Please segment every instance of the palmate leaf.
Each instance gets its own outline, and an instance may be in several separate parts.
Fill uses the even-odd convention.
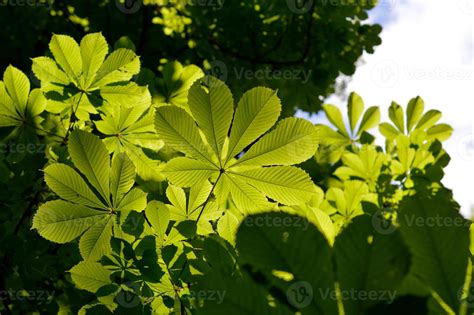
[[[320,146],[315,156],[317,161],[322,164],[325,163],[333,164],[340,160],[345,148],[350,145],[355,141],[359,141],[365,132],[377,126],[380,120],[380,110],[376,105],[369,108],[364,112],[364,103],[361,97],[353,91],[349,97],[348,101],[347,112],[350,130],[347,130],[341,111],[336,106],[328,104],[323,105],[323,109],[331,124],[335,126],[336,130],[331,129],[328,125],[316,125]]]
[[[74,164],[81,173],[66,165],[58,163],[50,165],[45,168],[45,180],[51,190],[65,200],[54,200],[41,205],[34,217],[32,228],[37,229],[40,235],[49,240],[60,243],[68,242],[80,237],[79,247],[82,257],[87,261],[95,261],[111,251],[110,242],[114,227],[120,229],[117,217],[119,213],[122,221],[130,211],[142,211],[146,206],[146,194],[137,188],[132,188],[135,180],[135,170],[132,163],[125,154],[118,153],[114,154],[111,167],[109,155],[103,143],[98,137],[80,130],[72,132],[69,141],[69,153]],[[87,183],[81,175],[85,177]]]
[[[158,231],[160,231],[161,238],[165,236],[166,226],[163,231],[163,223],[158,222],[158,218],[157,211],[163,216],[167,217],[167,222],[171,220],[177,223],[190,220],[196,220],[201,215],[202,220],[197,223],[197,234],[204,235],[213,232],[208,221],[217,219],[221,216],[222,212],[214,201],[206,202],[212,190],[212,185],[207,181],[203,181],[201,185],[193,186],[187,194],[180,186],[169,185],[166,190],[166,196],[171,204],[153,203],[149,204],[146,211],[146,215],[151,214],[150,224]],[[169,239],[173,236],[170,234]]]
[[[378,152],[373,145],[363,145],[359,152],[355,153],[347,152],[342,155],[342,159],[343,165],[336,169],[337,170],[333,173],[342,180],[354,179],[355,178],[365,180],[369,186],[371,190],[374,190],[383,165],[387,160],[386,156],[382,152]]]
[[[330,214],[333,214],[333,220],[337,223],[344,223],[348,222],[353,218],[364,214],[362,206],[363,201],[377,204],[377,195],[370,192],[367,184],[362,181],[356,180],[349,180],[344,182],[344,188],[334,187],[329,188],[326,194],[326,198],[325,203],[321,206],[323,210]]]
[[[152,159],[143,150],[149,150],[153,152],[157,152],[163,147],[164,143],[156,134],[154,127],[154,113],[153,109],[146,106],[136,106],[131,108],[114,106],[108,106],[103,109],[104,113],[101,116],[102,120],[95,122],[96,127],[102,134],[106,135],[104,142],[110,152],[125,152],[132,161],[136,169],[137,174],[143,181],[150,182],[158,182],[164,180],[164,176],[161,174],[160,161]]]
[[[274,91],[264,88],[255,88],[245,93],[239,102],[235,114],[232,120],[233,106],[232,96],[225,84],[214,78],[205,78],[191,86],[189,97],[189,106],[192,117],[184,110],[177,107],[165,106],[156,109],[155,127],[159,136],[169,145],[178,151],[182,152],[188,157],[178,157],[168,162],[163,171],[172,184],[184,187],[198,185],[209,178],[216,187],[214,192],[218,200],[224,200],[229,192],[240,211],[257,211],[273,207],[266,197],[284,204],[297,204],[307,202],[316,189],[314,185],[307,174],[299,169],[288,166],[308,160],[314,153],[318,144],[316,130],[312,124],[302,119],[288,118],[281,121],[274,130],[259,139],[266,132],[272,127],[279,115],[281,105]],[[240,159],[234,159],[246,146],[258,140]]]
[[[133,82],[128,82],[135,75],[139,73],[140,63],[138,56],[131,50],[122,48],[117,49],[107,56],[109,50],[107,42],[101,33],[91,33],[82,38],[80,45],[71,37],[64,35],[53,35],[49,47],[55,60],[45,57],[33,58],[32,70],[41,83],[42,90],[48,93],[48,97],[60,101],[50,104],[55,104],[46,110],[58,113],[61,108],[68,109],[64,104],[69,104],[69,110],[76,114],[81,119],[88,119],[88,113],[97,113],[95,108],[105,103],[110,103],[130,107],[137,104],[149,106],[151,102],[151,96],[147,88],[139,86]]]
[[[411,99],[407,106],[405,118],[404,116],[402,107],[393,101],[389,109],[389,117],[393,124],[387,123],[380,124],[379,129],[380,131],[387,139],[392,141],[400,135],[417,136],[417,134],[424,133],[424,138],[430,141],[436,139],[442,141],[446,140],[452,135],[452,127],[446,124],[436,124],[441,118],[441,112],[434,110],[430,110],[423,114],[424,110],[424,100],[418,96]]]
[[[47,100],[38,88],[30,91],[30,82],[25,74],[13,66],[8,66],[3,75],[3,81],[0,81],[0,127],[12,127],[14,128],[8,136],[3,140],[7,140],[12,137],[27,139],[41,132],[38,132],[39,125],[43,119],[38,116],[45,110],[47,104]]]
[[[351,139],[360,137],[363,132],[373,128],[380,122],[380,112],[378,107],[374,106],[367,109],[362,117],[364,110],[364,104],[362,98],[354,92],[352,92],[349,97],[347,111],[349,120],[350,132],[347,130],[340,110],[336,106],[328,104],[323,105],[323,109],[330,122],[336,127],[338,133],[349,140]],[[362,119],[360,120],[361,115]],[[357,127],[358,122],[359,126]]]
[[[458,314],[460,306],[460,292],[463,290],[467,267],[471,257],[469,249],[469,222],[464,219],[459,212],[458,206],[452,199],[450,192],[444,189],[435,190],[420,187],[415,194],[404,198],[399,207],[399,222],[402,235],[413,257],[410,273],[419,279],[430,291],[440,305],[446,310]]]

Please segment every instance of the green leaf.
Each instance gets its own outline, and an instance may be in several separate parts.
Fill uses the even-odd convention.
[[[133,210],[133,211],[140,212],[145,209],[147,202],[146,193],[141,190],[142,189],[136,188],[134,188],[128,192],[121,200],[116,207],[122,212],[126,212],[126,213]]]
[[[207,179],[217,172],[219,170],[214,166],[207,163],[183,157],[177,157],[168,162],[163,170],[163,174],[174,184],[181,187],[190,187],[200,183]]]
[[[105,60],[101,67],[99,69],[91,88],[95,88],[118,82],[128,81],[135,75],[139,73],[140,69],[140,62],[139,58],[132,50],[120,48],[111,53]]]
[[[234,245],[235,245],[236,238],[236,234],[239,226],[240,221],[238,217],[232,212],[234,211],[226,211],[222,217],[219,220],[217,224],[217,231],[219,235],[230,243]]]
[[[158,134],[167,144],[180,151],[194,158],[214,164],[207,152],[205,144],[200,136],[198,128],[192,118],[181,108],[169,106],[164,106],[156,109],[155,126]]]
[[[109,254],[112,250],[110,243],[110,240],[112,236],[112,228],[114,221],[113,216],[106,215],[99,220],[86,231],[80,239],[79,244],[79,248],[81,255],[85,261],[96,261],[100,259],[104,255]]]
[[[72,37],[65,35],[60,35],[54,34],[49,44],[49,47],[56,61],[62,69],[68,75],[70,79],[78,83],[78,79],[81,74],[82,70],[82,61],[80,48],[76,41]]]
[[[169,185],[166,191],[166,195],[169,201],[176,207],[181,210],[185,212],[187,211],[186,196],[184,190],[181,188],[173,185]]]
[[[427,130],[427,134],[428,140],[437,139],[441,141],[442,141],[446,140],[452,135],[453,129],[450,125],[444,124],[439,124],[431,127]]]
[[[125,154],[121,153],[115,153],[112,162],[110,182],[110,189],[112,197],[113,204],[118,204],[121,200],[124,195],[133,187],[135,180],[135,168],[133,164],[129,158]]]
[[[0,81],[0,127],[16,127],[8,134],[4,135],[3,142],[14,140],[20,143],[27,145],[36,140],[39,126],[43,119],[39,116],[45,109],[47,102],[43,94],[37,89],[29,91],[30,84],[26,75],[16,68],[9,66],[6,70],[3,77],[4,81]]]
[[[247,151],[242,158],[237,161],[234,165],[255,165],[259,166],[278,165],[289,165],[298,164],[312,157],[314,154],[318,144],[318,136],[315,128],[310,122],[303,119],[295,118],[286,118],[279,123],[275,129],[264,136]]]
[[[349,135],[344,124],[344,123],[341,112],[340,111],[336,106],[328,104],[324,104],[326,105],[323,105],[323,109],[328,119],[338,130],[338,131],[346,137],[349,138]]]
[[[216,298],[197,297],[196,301],[200,307],[196,310],[198,314],[214,315],[221,314],[237,315],[244,314],[275,315],[285,315],[294,314],[289,309],[286,303],[273,298],[268,293],[265,287],[258,283],[254,282],[252,278],[246,273],[236,272],[232,272],[233,268],[228,268],[236,264],[234,250],[225,244],[221,239],[213,238],[206,238],[202,245],[205,263],[197,264],[201,261],[193,260],[199,267],[199,272],[193,279],[193,289],[197,292],[213,292]],[[284,292],[280,299],[284,299]],[[271,304],[267,301],[272,298]]]
[[[315,192],[315,186],[306,172],[298,168],[289,166],[278,166],[274,167],[255,169],[231,174],[232,178],[238,177],[241,180],[253,186],[270,198],[287,205],[292,205],[301,204],[309,201],[312,196]]]
[[[127,84],[121,85],[113,85],[103,86],[100,91],[100,93],[103,99],[114,106],[127,107],[135,107],[149,106],[151,103],[151,96],[149,91],[146,86],[139,86],[133,82],[128,82]]]
[[[306,213],[307,219],[317,227],[321,233],[323,233],[330,245],[333,246],[335,239],[336,235],[336,231],[333,222],[328,214],[322,210],[314,207],[308,207],[308,211]]]
[[[238,104],[235,114],[230,135],[227,159],[228,160],[241,152],[246,147],[271,128],[276,121],[281,111],[281,104],[276,94],[276,92],[268,88],[258,87],[248,91],[243,95]]]
[[[92,293],[96,293],[100,288],[113,282],[110,279],[111,272],[103,267],[100,263],[94,262],[85,262],[83,261],[78,264],[69,270],[71,274],[71,278],[78,288],[83,289]]]
[[[238,209],[245,213],[254,213],[271,208],[271,206],[266,199],[259,191],[242,180],[242,177],[237,176],[230,174],[224,174],[222,177],[222,185],[226,186],[229,190],[232,196],[232,199],[236,205]]]
[[[38,230],[38,233],[43,237],[51,241],[58,243],[67,243],[77,238],[86,230],[100,220],[103,220],[106,216],[106,212],[94,210],[84,206],[75,204],[60,200],[54,200],[41,205],[34,217],[32,228]]]
[[[92,207],[107,209],[88,186],[86,182],[82,178],[74,169],[64,164],[57,163],[47,166],[44,171],[46,183],[58,196],[66,200],[74,203],[86,205]]]
[[[458,312],[460,302],[458,294],[463,286],[468,262],[470,258],[469,245],[469,223],[459,213],[459,207],[453,200],[449,191],[442,189],[435,191],[424,190],[421,186],[414,196],[408,196],[403,199],[399,207],[399,223],[403,237],[413,256],[412,260],[411,273],[418,278],[452,310],[453,314]]]
[[[188,92],[193,83],[204,75],[203,71],[198,67],[194,65],[190,65],[183,67],[177,60],[164,65],[162,73],[163,73],[163,78],[156,78],[151,87],[156,89],[158,93],[153,93],[153,103],[159,106],[162,105],[175,105],[183,108],[187,108],[188,98]]]
[[[32,120],[34,120],[44,111],[46,107],[47,101],[42,92],[38,89],[33,89],[30,94],[28,99],[26,111],[25,115],[27,119]]]
[[[352,177],[356,177],[364,180],[374,189],[378,180],[381,170],[383,164],[386,160],[386,156],[382,152],[377,152],[376,148],[372,146],[364,145],[357,154],[348,152],[344,153],[342,157],[342,160],[345,166],[339,167],[334,174],[344,180],[350,179]]]
[[[392,125],[388,123],[381,123],[379,126],[379,130],[381,134],[385,137],[390,140],[394,139],[401,133]]]
[[[207,201],[208,197],[212,190],[212,186],[207,180],[202,182],[198,185],[193,186],[190,190],[187,209],[189,214],[191,214],[199,208],[202,208],[202,205]],[[211,207],[207,206],[206,208],[207,210]]]
[[[362,99],[359,95],[354,92],[352,92],[349,97],[348,106],[348,113],[351,132],[354,133],[357,123],[359,120],[364,110],[364,104]]]
[[[142,149],[128,142],[123,142],[124,148],[126,153],[130,158],[133,162],[136,168],[137,175],[141,178],[140,179],[146,182],[155,183],[163,181],[165,178],[162,172],[164,164],[159,161],[151,159],[144,153]]]
[[[407,107],[406,113],[407,127],[407,132],[411,132],[413,128],[418,121],[422,115],[424,111],[424,102],[422,98],[418,96],[417,97],[410,100]]]
[[[147,194],[138,188],[133,188],[135,172],[132,162],[122,153],[114,154],[111,170],[109,156],[104,146],[99,138],[80,130],[76,130],[70,135],[69,144],[69,153],[76,167],[84,173],[86,178],[96,190],[91,190],[88,185],[77,172],[68,166],[59,163],[48,166],[45,170],[45,176],[48,186],[61,197],[80,204],[75,204],[59,200],[45,204],[39,209],[34,227],[38,229],[40,234],[47,238],[57,242],[68,242],[81,235],[79,242],[80,255],[87,261],[95,261],[112,251],[110,243],[113,226],[117,237],[124,237],[119,222],[123,223],[131,211],[139,212],[145,209],[147,202]],[[107,189],[106,195],[101,190]],[[78,225],[71,228],[71,224]],[[57,231],[53,230],[58,226]]]
[[[101,33],[90,33],[83,37],[80,44],[80,50],[82,61],[82,70],[81,85],[86,91],[92,83],[100,67],[103,63],[106,56],[108,52],[108,45],[105,38],[103,37]]]
[[[220,159],[222,155],[222,149],[233,118],[233,97],[228,87],[216,78],[211,77],[207,77],[203,80],[196,81],[189,90],[188,99],[188,105],[194,118],[206,137],[209,144]]]
[[[107,202],[109,202],[109,193],[110,163],[109,156],[104,144],[102,142],[98,137],[81,130],[75,130],[70,134],[68,148],[71,158],[75,166],[85,175],[88,180]]]
[[[42,87],[48,84],[58,84],[66,86],[69,85],[70,81],[68,77],[62,70],[58,68],[58,66],[54,60],[48,57],[37,57],[32,59],[32,70],[35,75],[41,82]]]
[[[368,186],[364,182],[356,180],[349,180],[344,183],[344,189],[336,187],[330,187],[326,194],[326,198],[337,210],[346,220],[350,219],[363,214],[362,206],[361,202],[371,198],[370,197]]]
[[[15,105],[11,99],[8,95],[5,85],[1,80],[0,83],[0,127],[16,126],[19,122],[19,114],[17,113]]]
[[[417,124],[415,129],[417,129],[424,130],[429,128],[436,124],[437,121],[441,118],[442,114],[437,110],[428,110],[422,117]]]
[[[318,138],[319,146],[314,158],[319,162],[317,163],[323,164],[327,163],[331,164],[335,163],[340,160],[342,154],[345,150],[346,146],[350,145],[351,140],[340,133],[334,130],[327,126],[323,125],[315,125],[316,131]]]
[[[369,307],[378,303],[392,303],[398,294],[397,288],[408,272],[410,263],[408,251],[399,232],[395,231],[390,234],[380,234],[374,231],[371,216],[361,216],[356,218],[342,232],[336,239],[334,249],[335,259],[337,266],[336,272],[341,292],[347,294],[352,291],[358,292],[375,293],[374,298],[362,300],[347,298],[343,299],[345,314],[366,314]]]
[[[147,206],[145,210],[145,214],[147,218],[154,230],[161,240],[164,240],[169,223],[170,219],[170,212],[166,206],[166,205],[158,201],[151,201]]]
[[[324,298],[324,293],[333,294],[335,290],[331,249],[325,237],[320,233],[316,227],[301,217],[282,213],[265,213],[247,217],[238,229],[236,250],[237,248],[240,258],[240,263],[251,265],[251,271],[261,273],[259,278],[267,280],[259,283],[272,283],[273,288],[272,292],[279,290],[287,302],[296,307],[304,314],[338,314],[337,301],[331,298]],[[284,272],[290,276],[288,281],[277,281],[274,271]],[[302,296],[295,296],[299,284],[304,286],[306,295],[311,294],[306,299]],[[270,224],[259,224],[259,222],[270,222]],[[277,224],[277,222],[291,222],[284,224]]]
[[[135,44],[133,42],[128,36],[121,36],[114,44],[114,50],[120,49],[121,48],[125,48],[131,50],[135,52],[136,50]]]
[[[363,117],[358,131],[357,136],[361,135],[363,131],[366,131],[375,127],[380,122],[380,118],[381,116],[379,108],[375,106],[368,108]]]
[[[15,105],[15,108],[19,116],[23,116],[25,112],[27,104],[30,87],[30,83],[28,79],[25,74],[16,68],[10,65],[5,71],[3,77],[3,81],[10,97]]]
[[[393,101],[391,105],[389,108],[389,117],[401,133],[405,132],[404,120],[403,109],[400,105],[394,102]]]

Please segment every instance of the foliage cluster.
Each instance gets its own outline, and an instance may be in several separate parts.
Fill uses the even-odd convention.
[[[412,98],[405,109],[393,101],[389,109],[390,122],[381,122],[379,107],[366,108],[358,94],[352,92],[347,107],[347,124],[340,110],[331,104],[322,107],[332,126],[316,125],[297,117],[280,118],[282,109],[278,91],[265,87],[255,87],[235,98],[228,86],[216,77],[206,76],[198,66],[167,63],[159,77],[143,67],[136,53],[121,41],[110,47],[101,33],[89,33],[78,43],[67,35],[54,35],[49,43],[50,55],[32,58],[32,70],[41,87],[32,89],[27,75],[11,65],[5,71],[0,86],[0,197],[4,208],[0,216],[0,239],[3,244],[0,292],[10,290],[55,292],[43,303],[21,303],[17,295],[3,295],[1,313],[46,313],[221,314],[400,314],[467,314],[472,311],[470,221],[463,218],[449,190],[440,183],[450,158],[441,145],[452,133],[451,127],[440,122],[440,111],[425,110],[421,97]],[[386,142],[379,146],[370,131],[378,127]],[[22,227],[34,211],[31,227],[39,236]]]

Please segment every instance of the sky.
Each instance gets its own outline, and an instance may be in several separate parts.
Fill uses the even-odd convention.
[[[375,105],[381,106],[382,121],[388,121],[387,110],[392,100],[405,107],[410,99],[419,95],[425,100],[425,109],[439,109],[443,115],[441,122],[450,124],[454,129],[453,136],[443,144],[452,161],[445,170],[444,185],[453,190],[454,197],[461,206],[461,212],[468,217],[474,204],[474,91],[473,60],[473,19],[472,0],[380,0],[379,5],[369,13],[371,23],[378,23],[383,26],[382,43],[373,54],[364,55],[346,91],[356,91],[364,100],[366,108]],[[332,96],[325,101],[345,109],[347,100]],[[323,114],[319,114],[310,120],[320,123],[327,122]]]

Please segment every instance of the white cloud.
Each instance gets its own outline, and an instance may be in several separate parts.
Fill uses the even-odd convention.
[[[437,109],[443,112],[442,122],[451,124],[455,130],[451,139],[445,142],[445,146],[452,159],[443,181],[446,186],[453,189],[455,198],[461,205],[463,214],[470,215],[470,206],[474,205],[474,100],[472,0],[456,0],[449,2],[438,0],[381,0],[382,5],[373,12],[372,19],[383,23],[382,43],[373,55],[364,55],[364,64],[359,66],[348,87],[348,91],[355,91],[363,97],[367,106],[379,105],[384,113],[383,119],[387,120],[387,110],[392,99],[405,107],[410,98],[420,95],[424,100],[426,109]],[[329,98],[328,102],[344,107],[346,101],[333,96]]]

